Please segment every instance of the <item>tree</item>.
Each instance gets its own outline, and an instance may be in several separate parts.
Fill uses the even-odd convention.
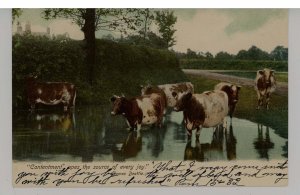
[[[206,58],[209,59],[213,59],[213,55],[209,52],[206,52],[205,55]]]
[[[236,59],[243,60],[249,59],[248,58],[248,52],[245,50],[240,50],[236,56]]]
[[[234,56],[226,52],[222,51],[218,53],[217,53],[215,57],[215,59],[222,60],[230,60],[234,58]]]
[[[140,32],[140,34],[144,35],[143,36],[143,39],[146,40],[148,34],[149,28],[152,23],[152,22],[154,19],[154,15],[153,11],[148,8],[144,9],[141,9],[140,12],[142,22],[143,26]]]
[[[141,25],[140,12],[136,9],[97,9],[93,8],[79,9],[52,9],[45,9],[43,12],[44,18],[48,20],[51,19],[60,18],[71,19],[73,23],[77,24],[80,27],[84,34],[84,38],[86,53],[86,61],[88,68],[88,76],[90,84],[93,85],[95,77],[94,73],[96,44],[95,43],[95,31],[101,30],[114,31],[119,31],[122,33],[127,33],[128,30],[136,30],[137,26]]]
[[[191,59],[196,58],[197,58],[197,56],[196,52],[192,50],[189,48],[188,48],[186,53],[186,57]]]
[[[21,8],[13,8],[12,11],[12,23],[14,23],[15,19],[19,17],[20,17],[20,16],[22,13],[23,12]]]
[[[255,46],[253,46],[249,48],[247,52],[248,54],[248,59],[251,60],[268,60],[269,58],[269,54],[266,52]]]
[[[165,44],[164,48],[168,49],[170,47],[174,46],[176,42],[175,37],[174,39],[174,34],[176,31],[176,29],[174,29],[174,24],[176,23],[177,19],[177,17],[175,16],[173,11],[164,10],[162,11],[155,11],[156,15],[155,19],[157,26],[158,24],[158,28],[160,35],[161,36],[165,43],[164,46]]]
[[[272,60],[281,61],[287,61],[288,59],[288,48],[286,48],[282,46],[278,46],[276,47],[275,47],[273,51],[270,53]]]

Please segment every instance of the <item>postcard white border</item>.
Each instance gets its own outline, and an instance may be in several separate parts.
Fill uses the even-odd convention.
[[[84,193],[93,195],[96,194],[124,194],[137,195],[142,193],[146,195],[154,194],[180,194],[184,193],[193,194],[221,194],[225,195],[246,194],[272,194],[276,195],[289,194],[299,194],[299,179],[300,169],[299,165],[300,159],[298,140],[300,137],[299,125],[298,125],[300,105],[298,101],[300,100],[300,83],[299,79],[300,65],[300,9],[291,9],[289,13],[289,101],[289,187],[261,187],[257,188],[251,187],[227,188],[125,188],[98,188],[82,189],[78,188],[70,189],[37,189],[33,188],[23,189],[16,189],[12,188],[12,183],[11,179],[12,173],[12,157],[11,112],[11,26],[11,13],[9,9],[0,9],[0,90],[0,108],[1,112],[0,125],[1,136],[0,137],[0,194],[6,195],[13,194],[31,195],[34,194],[69,194],[75,195]]]

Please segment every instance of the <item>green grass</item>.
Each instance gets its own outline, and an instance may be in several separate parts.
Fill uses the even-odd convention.
[[[257,98],[256,92],[255,92],[254,88],[250,87],[242,87],[239,96],[239,101],[237,105],[235,110],[234,117],[246,119],[256,123],[259,123],[270,127],[274,129],[277,134],[284,138],[288,138],[288,96],[283,96],[272,94],[271,99],[270,111],[263,108],[260,110],[256,110]],[[216,80],[208,79],[198,76],[192,76],[188,75],[188,77],[193,84],[195,89],[195,93],[201,93],[204,91],[213,89],[214,85],[218,83]]]
[[[216,72],[218,73],[228,75],[236,76],[245,78],[254,79],[255,79],[256,75],[256,72],[244,72],[240,71],[242,72]],[[275,73],[276,79],[277,81],[282,82],[288,82],[288,73]]]

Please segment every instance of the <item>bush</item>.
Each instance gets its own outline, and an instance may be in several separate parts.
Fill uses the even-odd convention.
[[[180,67],[186,69],[200,69],[221,70],[254,70],[252,71],[258,70],[264,68],[269,68],[273,69],[277,71],[287,71],[288,69],[288,62],[286,61],[267,61],[235,60],[211,60],[191,59],[181,59],[180,62]]]
[[[16,35],[13,36],[13,107],[18,108],[23,108],[27,106],[24,90],[24,77],[29,74],[36,73],[41,81],[62,81],[71,82],[75,84],[78,90],[76,104],[103,104],[108,103],[109,97],[114,94],[123,94],[130,96],[140,95],[140,85],[148,83],[157,84],[180,82],[188,80],[179,67],[179,62],[174,53],[165,50],[161,50],[150,48],[143,46],[136,46],[124,44],[120,44],[106,40],[96,40],[97,51],[96,52],[95,83],[92,87],[88,83],[87,69],[84,59],[85,55],[82,41],[76,41],[69,39],[58,39],[45,37],[36,37],[29,34],[24,36]]]

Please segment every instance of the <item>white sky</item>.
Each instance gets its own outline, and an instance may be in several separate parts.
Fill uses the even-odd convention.
[[[185,52],[189,48],[198,52],[204,52],[208,51],[214,54],[220,51],[226,51],[235,55],[241,49],[247,49],[254,45],[268,52],[272,51],[277,45],[288,46],[288,10],[281,9],[277,10],[271,9],[176,9],[175,14],[177,17],[177,22],[175,25],[176,31],[175,35],[177,42],[173,49],[177,51]],[[69,20],[61,19],[51,20],[47,21],[41,18],[40,9],[25,9],[21,17],[16,20],[20,22],[24,28],[26,21],[31,21],[32,32],[45,32],[48,25],[51,30],[51,34],[61,34],[68,32],[71,38],[76,39],[83,39],[83,34],[78,26],[73,24]],[[100,37],[104,32],[97,32],[95,36]],[[16,31],[16,21],[13,28],[14,33]]]

